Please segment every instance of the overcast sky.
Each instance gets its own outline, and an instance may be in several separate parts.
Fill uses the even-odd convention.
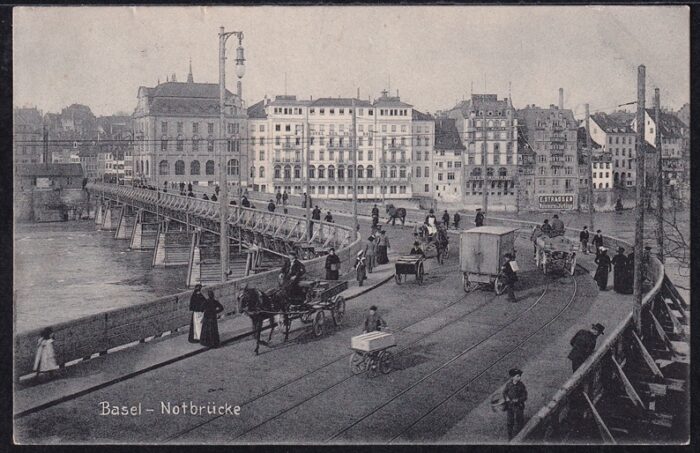
[[[589,102],[593,111],[636,100],[637,65],[647,65],[647,103],[653,99],[653,87],[661,87],[662,105],[677,109],[689,100],[689,10],[685,7],[470,7],[390,7],[82,7],[14,8],[14,104],[55,112],[72,103],[88,104],[96,115],[133,111],[139,86],[153,86],[175,72],[179,81],[185,81],[191,56],[195,82],[218,82],[218,26],[243,31],[248,71],[243,79],[244,100],[251,106],[265,95],[285,94],[285,72],[287,80],[286,93],[303,97],[354,96],[359,88],[361,98],[376,97],[387,86],[419,110],[430,112],[451,107],[472,92],[508,96],[510,81],[513,101],[517,109],[529,104],[544,106],[558,103],[558,87],[565,88],[565,105],[581,118],[584,103]],[[228,42],[227,87],[235,92],[234,59],[236,43],[232,37]]]

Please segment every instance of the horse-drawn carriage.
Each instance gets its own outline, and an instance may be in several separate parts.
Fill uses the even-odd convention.
[[[348,281],[332,281],[320,280],[303,280],[298,282],[298,290],[291,293],[282,287],[270,289],[264,292],[253,288],[244,287],[239,295],[239,303],[242,311],[251,318],[256,339],[256,355],[258,351],[263,320],[268,319],[270,326],[269,343],[274,329],[274,317],[281,316],[280,328],[285,333],[285,342],[291,329],[292,320],[298,319],[304,324],[311,324],[313,335],[319,337],[324,333],[326,324],[326,312],[329,312],[335,326],[340,326],[343,320],[345,312],[345,299],[339,294],[348,287]]]
[[[570,239],[562,235],[550,237],[544,233],[535,237],[534,243],[535,247],[535,259],[537,267],[542,269],[543,273],[548,274],[553,268],[559,268],[567,271],[572,275],[574,275],[576,264],[576,254],[577,244]]]
[[[422,284],[424,275],[424,263],[423,265],[424,258],[420,255],[406,255],[398,258],[395,264],[395,280],[397,284],[401,284],[402,282],[407,280],[407,275],[415,275],[416,281],[420,286]]]
[[[460,232],[460,268],[463,273],[463,288],[466,293],[481,287],[493,288],[498,295],[502,294],[505,288],[501,273],[504,254],[510,253],[515,258],[515,237],[517,230],[509,227],[489,226],[483,226]]]

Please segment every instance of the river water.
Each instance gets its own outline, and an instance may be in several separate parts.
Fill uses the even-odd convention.
[[[16,225],[14,243],[14,318],[16,333],[82,317],[116,308],[129,306],[185,290],[186,266],[167,268],[151,268],[152,252],[128,251],[128,240],[113,240],[114,232],[96,231],[94,221],[80,221]]]

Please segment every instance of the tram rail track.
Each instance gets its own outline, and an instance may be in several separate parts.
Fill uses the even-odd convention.
[[[240,404],[241,409],[271,394],[281,390],[309,377],[314,374],[339,362],[347,362],[349,355],[345,354],[328,361],[306,373],[247,400]],[[490,304],[497,296],[493,295],[457,318],[451,320],[446,323],[419,336],[396,351],[397,356],[429,336],[449,326],[459,322]],[[357,376],[351,374],[337,381],[311,396],[269,418],[255,426],[237,435],[234,439],[240,437],[253,430],[314,398],[319,395]],[[394,332],[402,332],[424,321],[429,318],[447,310],[464,300],[470,294],[462,294],[451,301],[446,305],[435,310],[415,321],[395,329]],[[217,415],[198,424],[168,437],[164,441],[171,441],[214,421],[222,416]],[[457,269],[458,265],[445,266],[441,269]],[[547,291],[549,285],[548,283],[538,301]]]

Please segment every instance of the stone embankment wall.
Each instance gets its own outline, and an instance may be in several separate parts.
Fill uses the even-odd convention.
[[[14,192],[14,213],[16,222],[38,222],[72,220],[78,216],[87,214],[88,204],[88,193],[82,189],[34,189],[29,191]]]

